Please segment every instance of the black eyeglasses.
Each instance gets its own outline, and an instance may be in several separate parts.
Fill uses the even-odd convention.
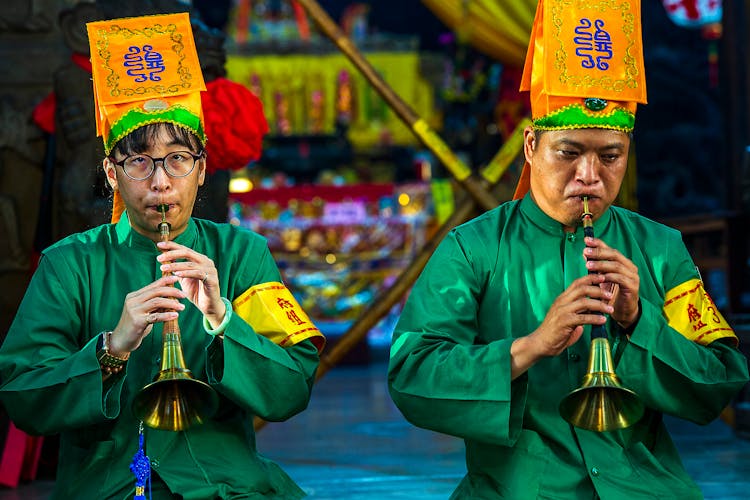
[[[196,155],[186,151],[175,151],[161,158],[154,158],[145,154],[139,154],[130,156],[118,162],[111,158],[115,164],[123,168],[124,173],[130,178],[134,180],[145,180],[152,176],[155,171],[157,162],[161,162],[164,169],[169,176],[179,178],[189,175],[193,170],[197,161],[205,156],[203,151]]]

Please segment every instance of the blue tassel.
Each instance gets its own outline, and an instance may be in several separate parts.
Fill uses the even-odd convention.
[[[134,500],[146,500],[146,492],[148,489],[148,498],[151,499],[151,485],[150,462],[144,451],[143,446],[144,442],[143,421],[139,426],[139,446],[138,450],[134,456],[130,466],[130,470],[134,474],[136,479],[135,484],[135,493]]]

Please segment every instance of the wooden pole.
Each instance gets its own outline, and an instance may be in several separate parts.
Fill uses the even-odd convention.
[[[297,0],[321,29],[347,57],[383,98],[392,109],[422,142],[441,162],[453,176],[477,203],[487,211],[498,206],[497,200],[489,193],[487,184],[473,176],[471,169],[456,156],[432,128],[406,103],[400,98],[382,78],[369,62],[364,58],[352,42],[315,0]]]

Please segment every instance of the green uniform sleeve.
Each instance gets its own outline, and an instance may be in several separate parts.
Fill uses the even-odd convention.
[[[225,396],[250,413],[269,421],[283,421],[305,409],[309,401],[315,373],[319,360],[317,349],[308,339],[294,346],[284,348],[255,333],[249,325],[236,315],[231,319],[223,340],[217,337],[208,348],[207,372],[210,383]]]
[[[668,233],[661,241],[669,258],[665,260],[664,285],[659,295],[650,296],[646,290],[641,295],[642,314],[629,340],[624,345],[617,363],[616,372],[626,385],[641,397],[646,407],[698,423],[705,424],[716,418],[748,380],[748,367],[746,359],[737,349],[719,340],[705,346],[691,340],[681,333],[670,326],[663,312],[664,296],[670,289],[698,276],[696,268],[678,233]]]
[[[222,338],[216,337],[207,348],[207,379],[221,393],[248,412],[269,421],[283,421],[304,410],[308,404],[319,358],[317,349],[309,339],[288,347],[282,347],[254,331],[253,327],[237,314],[232,314]],[[263,246],[254,248],[247,253],[254,256],[250,261],[246,261],[242,268],[255,272],[248,280],[240,278],[228,293],[231,302],[254,284],[281,281],[280,273],[263,239]]]
[[[102,382],[102,374],[96,356],[97,338],[80,339],[72,332],[80,332],[80,325],[77,312],[82,309],[58,270],[67,268],[52,257],[43,257],[33,277],[0,351],[0,397],[10,417],[19,428],[32,434],[50,434],[103,422],[118,415],[120,410],[120,392],[122,388],[122,375],[115,377],[105,386]]]
[[[642,316],[625,347],[617,364],[616,372],[626,385],[637,393],[647,407],[704,425],[715,419],[726,405],[748,380],[748,366],[745,357],[736,349],[720,341],[704,346],[689,340],[669,326],[660,308],[642,299]]]
[[[407,419],[417,426],[468,439],[503,445],[512,445],[519,435],[527,390],[526,374],[511,382],[510,347],[514,339],[510,334],[490,343],[479,341],[477,316],[484,279],[473,269],[470,255],[454,233],[450,233],[437,249],[412,289],[394,333],[388,375],[389,391],[395,403]]]

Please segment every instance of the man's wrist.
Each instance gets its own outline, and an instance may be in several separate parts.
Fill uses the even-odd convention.
[[[207,318],[204,315],[203,321],[203,325],[204,329],[209,335],[216,336],[221,336],[226,328],[231,318],[232,314],[232,303],[227,299],[221,296],[221,299],[225,306],[225,313],[223,319],[219,325],[215,328],[213,328]]]
[[[511,379],[514,380],[524,373],[542,357],[537,352],[533,337],[530,335],[519,337],[512,342],[510,350],[511,366]]]
[[[637,325],[642,313],[641,303],[639,299],[638,304],[638,308],[634,318],[629,324],[625,324],[618,322],[617,323],[621,330],[622,330],[622,334],[629,336],[633,332]]]

